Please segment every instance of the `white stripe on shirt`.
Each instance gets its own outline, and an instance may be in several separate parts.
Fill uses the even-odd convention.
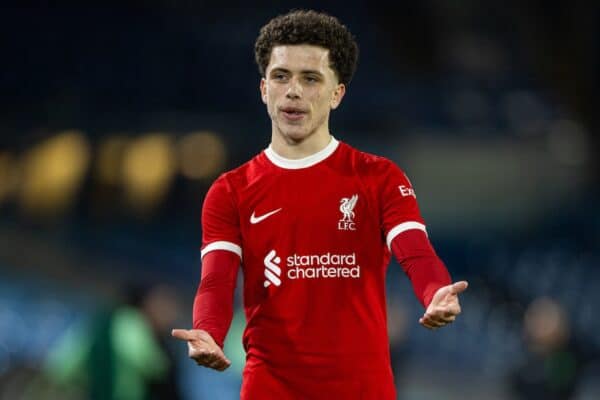
[[[386,242],[388,247],[391,251],[391,243],[396,236],[405,231],[413,229],[418,229],[423,231],[427,235],[426,227],[424,224],[414,221],[408,221],[397,225],[389,231],[386,237]]]
[[[225,250],[230,251],[238,255],[242,260],[242,250],[240,246],[234,243],[226,241],[216,241],[209,244],[203,249],[201,251],[201,259],[208,253],[215,250]]]

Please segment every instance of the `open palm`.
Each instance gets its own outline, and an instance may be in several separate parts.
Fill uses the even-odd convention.
[[[464,292],[468,286],[468,281],[460,281],[453,284],[442,287],[437,290],[428,306],[424,315],[420,318],[419,323],[429,329],[436,329],[444,326],[454,321],[461,311],[458,294]]]
[[[226,369],[231,365],[231,361],[226,357],[222,350],[209,333],[203,330],[193,329],[189,330],[183,329],[173,329],[172,336],[178,339],[186,341],[188,345],[188,351],[189,357],[195,360],[197,364],[203,366],[214,369],[218,371],[222,371]]]

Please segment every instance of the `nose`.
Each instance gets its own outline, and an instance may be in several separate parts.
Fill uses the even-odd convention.
[[[287,89],[286,96],[287,98],[292,99],[297,99],[301,97],[302,93],[302,87],[297,77],[292,77],[289,82],[289,85]]]

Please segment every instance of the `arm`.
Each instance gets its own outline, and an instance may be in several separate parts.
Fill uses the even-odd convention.
[[[225,337],[231,323],[233,312],[233,297],[239,264],[242,257],[241,238],[237,209],[230,186],[225,177],[221,176],[211,187],[206,196],[202,212],[202,222],[203,244],[201,253],[202,259],[202,271],[200,283],[194,300],[193,321],[193,330],[174,329],[172,335],[176,338],[187,341],[189,356],[200,365],[221,371],[227,368],[230,364],[222,349]]]
[[[452,284],[450,276],[446,268],[433,249],[424,231],[414,229],[403,232],[395,237],[391,243],[391,248],[398,261],[411,281],[416,296],[426,309],[424,314],[419,321],[425,328],[434,329],[444,326],[454,321],[461,310],[457,295],[467,289],[468,283],[463,281]]]
[[[194,300],[193,311],[193,325],[194,329],[204,330],[209,333],[218,345],[222,348],[233,317],[233,302],[239,264],[239,257],[234,253],[223,250],[216,250],[204,255],[200,283]]]
[[[382,230],[386,237],[386,242],[391,252],[396,256],[412,283],[416,296],[427,310],[419,322],[427,328],[434,329],[445,325],[453,321],[460,312],[460,307],[457,294],[467,289],[467,282],[458,282],[452,285],[450,276],[446,268],[433,249],[427,237],[425,222],[420,214],[415,192],[409,179],[400,169],[391,162],[381,163],[379,174],[381,179],[379,183],[382,215]]]
[[[221,371],[229,367],[231,363],[225,355],[222,349],[226,334],[230,326],[233,314],[233,298],[239,263],[239,257],[234,253],[224,250],[218,250],[207,253],[203,258],[203,264],[201,280],[195,297],[193,311],[193,330],[174,329],[172,335],[176,338],[187,341],[189,357],[195,360],[197,364]]]

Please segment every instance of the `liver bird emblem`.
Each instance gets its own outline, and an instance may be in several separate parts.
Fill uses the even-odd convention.
[[[358,194],[356,194],[349,198],[342,198],[340,201],[340,206],[339,210],[343,215],[342,221],[352,222],[355,216],[354,209],[356,205],[358,198]]]

